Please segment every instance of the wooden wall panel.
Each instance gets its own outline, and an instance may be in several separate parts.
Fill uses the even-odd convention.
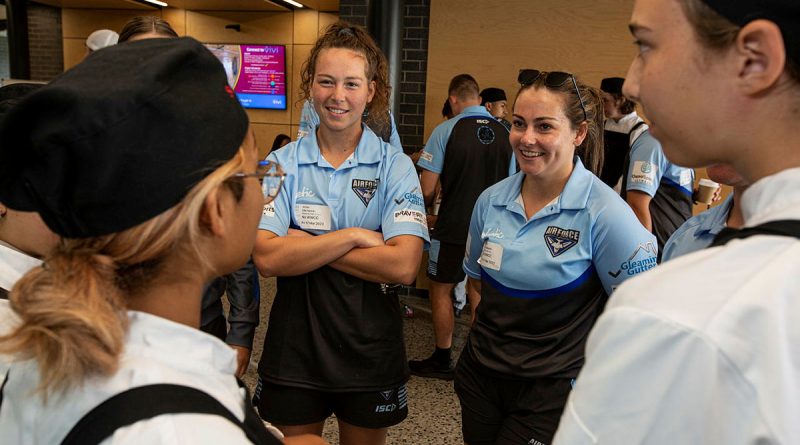
[[[87,54],[86,39],[84,38],[65,38],[62,43],[63,47],[63,55],[64,69],[66,70],[81,62]]]
[[[340,17],[335,13],[323,13],[325,12],[319,14],[319,34],[321,35],[328,26],[338,21]]]
[[[303,9],[294,11],[294,44],[314,44],[318,36],[318,31],[319,13],[316,11]]]
[[[293,26],[292,13],[221,12],[215,11],[186,11],[186,24],[187,34],[205,42],[216,43],[227,43],[250,44],[264,43],[289,45],[293,43]],[[241,33],[224,27],[229,24],[241,24]]]
[[[144,15],[160,15],[160,11],[142,10],[123,10],[119,9],[109,10],[75,9],[64,8],[62,11],[62,29],[64,38],[83,38],[84,40],[94,31],[100,29],[110,29],[119,32],[126,22],[134,17]]]
[[[608,76],[624,76],[635,53],[627,28],[633,0],[511,0],[501,3],[478,0],[431,0],[426,99],[425,138],[440,121],[440,110],[447,93],[448,81],[455,75],[466,72],[475,76],[482,88],[493,86],[505,89],[507,94],[513,97],[517,89],[516,79],[519,68],[571,71],[585,82],[598,86],[601,79]]]
[[[276,136],[281,133],[286,134],[293,138],[295,137],[297,130],[295,129],[293,133],[290,125],[267,124],[259,123],[250,124],[254,131],[257,145],[259,151],[259,159],[263,159],[271,147]]]
[[[294,51],[292,69],[292,80],[290,94],[287,98],[288,107],[293,110],[293,117],[291,123],[298,126],[303,103],[300,100],[300,74],[302,65],[308,57],[313,46],[311,45],[294,45]]]
[[[172,8],[167,8],[162,11],[162,18],[167,21],[170,25],[179,35],[183,36],[187,35],[186,24],[186,10],[182,9]]]

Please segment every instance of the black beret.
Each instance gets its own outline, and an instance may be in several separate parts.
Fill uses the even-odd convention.
[[[12,209],[38,212],[49,228],[59,235],[71,238],[94,237],[125,230],[153,218],[179,203],[189,190],[217,167],[234,156],[244,139],[248,126],[248,117],[230,88],[222,65],[203,45],[191,38],[151,39],[125,43],[92,53],[84,61],[25,98],[6,115],[0,128],[0,201]]]
[[[507,100],[505,92],[499,88],[491,87],[485,89],[480,92],[481,101],[481,105],[484,105],[488,102],[494,102],[498,101]]]
[[[701,0],[719,14],[738,26],[743,26],[752,21],[759,19],[765,19],[773,22],[780,28],[783,38],[787,57],[796,63],[800,63],[800,1],[795,0]]]
[[[611,77],[602,79],[600,87],[601,91],[612,94],[622,94],[622,89],[625,79],[618,77]]]

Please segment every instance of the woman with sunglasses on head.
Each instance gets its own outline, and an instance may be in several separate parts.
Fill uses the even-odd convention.
[[[255,263],[264,276],[277,276],[277,292],[271,313],[259,369],[260,379],[254,400],[262,417],[280,428],[288,436],[300,433],[321,433],[325,419],[335,413],[339,426],[341,444],[349,445],[385,444],[387,429],[407,417],[406,388],[408,373],[402,329],[401,308],[392,284],[410,284],[416,277],[424,244],[428,239],[426,221],[419,181],[408,156],[382,140],[361,121],[366,108],[374,116],[387,116],[389,91],[386,59],[365,29],[340,22],[330,26],[317,41],[301,72],[301,90],[312,102],[321,121],[314,131],[268,156],[283,165],[287,177],[280,198],[264,210],[254,254]]]
[[[470,336],[456,368],[455,388],[461,404],[464,441],[470,445],[497,444],[550,444],[573,381],[582,367],[585,338],[612,291],[620,282],[655,265],[655,240],[616,193],[594,175],[602,166],[603,103],[597,91],[581,84],[569,73],[522,70],[518,79],[521,85],[514,102],[510,140],[521,171],[486,190],[477,201],[472,216],[464,268],[474,289],[480,289],[480,302]],[[589,171],[576,155],[579,151],[593,171]]]
[[[244,110],[226,88],[226,75],[215,57],[197,41],[188,38],[136,42],[104,49],[24,99],[5,117],[0,132],[0,201],[12,209],[38,213],[46,225],[62,239],[41,265],[25,274],[10,291],[9,304],[0,304],[0,372],[3,378],[0,417],[0,443],[211,444],[280,443],[264,429],[234,377],[235,353],[222,342],[198,330],[202,287],[212,277],[235,270],[250,255],[262,206],[273,199],[281,181],[269,171],[270,164],[258,162],[255,141]],[[267,177],[269,195],[265,198],[258,179]],[[319,438],[304,438],[305,443],[321,443]]]

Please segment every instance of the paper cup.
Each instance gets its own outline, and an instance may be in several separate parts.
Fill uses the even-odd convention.
[[[719,188],[719,184],[709,179],[703,178],[699,180],[699,190],[696,199],[698,203],[711,204],[712,202],[715,191]]]

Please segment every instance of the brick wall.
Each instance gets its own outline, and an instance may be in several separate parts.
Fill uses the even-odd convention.
[[[32,2],[28,4],[28,20],[30,63],[30,74],[32,80],[49,81],[63,72],[62,26],[61,21],[61,9]]]
[[[428,38],[430,0],[405,0],[403,22],[404,30],[402,44],[402,60],[398,114],[395,118],[402,143],[406,152],[413,152],[423,147],[426,82]],[[366,26],[369,0],[340,0],[339,15],[341,19],[349,22]]]
[[[340,0],[339,5],[339,18],[353,24],[360,25],[366,27],[367,25],[367,20],[369,0]]]
[[[423,147],[424,122],[426,90],[428,38],[430,0],[405,0],[403,23],[404,31],[402,46],[402,58],[399,111],[396,117],[399,133],[406,152],[413,152]]]

